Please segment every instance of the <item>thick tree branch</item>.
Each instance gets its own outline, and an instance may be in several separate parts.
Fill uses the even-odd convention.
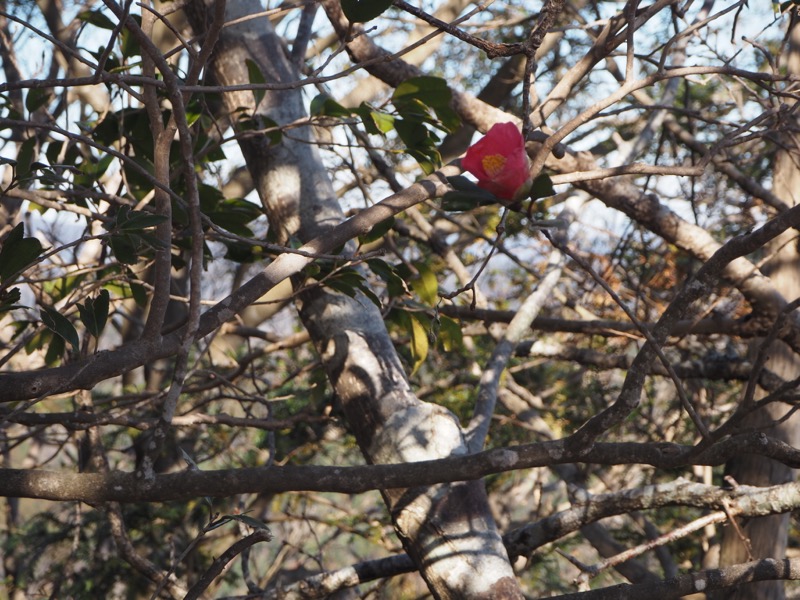
[[[588,455],[585,448],[570,448],[561,440],[490,450],[475,454],[400,464],[384,464],[346,467],[288,466],[205,471],[193,471],[156,475],[151,482],[143,482],[132,473],[113,471],[109,473],[73,473],[11,469],[0,469],[0,496],[38,498],[59,501],[73,500],[94,503],[109,501],[128,502],[161,502],[201,497],[226,497],[243,493],[274,493],[292,491],[326,491],[336,493],[360,493],[371,490],[433,485],[437,483],[475,480],[490,474],[535,467],[572,463],[584,463],[614,465],[627,464],[643,464],[665,469],[674,469],[691,465],[721,465],[734,455],[753,454],[767,456],[795,468],[800,467],[800,450],[760,433],[735,435],[698,453],[696,447],[670,443],[595,443]]]
[[[667,600],[680,598],[691,594],[726,588],[756,581],[779,580],[800,580],[800,559],[764,559],[720,569],[714,569],[681,575],[675,578],[655,583],[646,583],[633,585],[621,584],[587,592],[574,593],[550,597],[554,600],[638,600],[645,598],[656,600]]]

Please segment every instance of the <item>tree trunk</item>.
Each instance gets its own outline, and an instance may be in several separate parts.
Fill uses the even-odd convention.
[[[395,463],[424,460],[468,452],[456,417],[439,406],[419,401],[412,391],[378,309],[363,295],[352,298],[318,287],[304,293],[300,301],[300,315],[311,336],[365,458],[372,463]],[[438,598],[523,598],[489,509],[482,481],[421,488],[382,491],[402,543],[416,563],[430,590]],[[242,139],[241,148],[273,230],[282,243],[296,237],[303,241],[317,236],[343,219],[330,178],[312,142],[310,127],[292,128],[280,144],[271,145],[265,135]],[[265,17],[242,19],[263,11],[258,0],[238,0],[227,4],[225,20],[241,22],[223,29],[209,69],[220,85],[249,83],[246,58],[258,65],[267,83],[289,82],[298,80],[269,21]],[[267,91],[255,114],[284,125],[306,118],[299,88],[280,91]],[[254,107],[252,91],[225,93],[225,105],[232,112],[240,106]],[[191,25],[199,33],[206,29],[205,17],[197,10],[203,3],[189,3]]]
[[[785,558],[790,515],[784,514],[752,519],[740,522],[741,533],[728,524],[723,531],[720,553],[720,566],[728,566],[759,558]],[[800,296],[800,260],[796,230],[790,230],[772,242],[767,250],[772,256],[763,270],[787,300],[791,301]],[[795,478],[794,470],[779,462],[763,457],[746,455],[729,462],[726,472],[739,484],[767,486],[789,482]],[[779,140],[780,148],[775,158],[773,192],[791,206],[800,203],[800,151],[793,135],[789,133]],[[742,425],[761,429],[769,435],[797,447],[800,442],[800,414],[774,426],[775,421],[785,416],[790,409],[787,404],[773,403],[762,410],[751,414]],[[739,586],[733,590],[719,592],[713,597],[719,600],[781,600],[785,597],[783,581],[766,581]],[[800,376],[800,358],[781,342],[777,341],[770,346],[766,367],[787,381]],[[800,74],[800,28],[795,17],[791,22],[786,65],[790,73]],[[756,394],[756,398],[766,395],[760,390]]]

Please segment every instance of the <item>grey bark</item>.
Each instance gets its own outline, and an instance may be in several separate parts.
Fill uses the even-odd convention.
[[[418,401],[411,389],[378,309],[364,297],[351,298],[315,287],[300,298],[300,315],[320,354],[330,380],[343,405],[349,423],[367,460],[374,463],[399,463],[467,453],[463,435],[456,418],[442,407]],[[382,491],[399,536],[435,597],[441,598],[522,598],[521,593],[489,510],[483,483],[474,482]],[[242,140],[241,147],[271,225],[283,243],[295,237],[304,242],[325,232],[344,219],[327,172],[313,144],[309,127],[293,128],[280,145],[271,145],[263,135]],[[267,18],[252,18],[224,28],[210,67],[219,84],[239,84],[249,82],[245,58],[255,62],[268,82],[290,82],[298,78]],[[306,118],[299,89],[266,93],[255,113],[284,125]],[[243,0],[227,4],[226,21],[261,12],[259,1]],[[225,94],[228,110],[254,105],[250,91]],[[205,29],[204,16],[193,10],[190,20],[197,33]]]
[[[785,559],[790,516],[786,514],[746,520],[740,523],[741,533],[728,524],[723,531],[720,552],[720,566],[729,566],[760,558]],[[771,242],[765,250],[773,256],[762,270],[789,302],[800,296],[800,260],[796,230],[789,230]],[[795,117],[795,131],[782,134],[778,141],[780,148],[775,157],[773,192],[791,207],[800,203],[800,150],[795,142],[797,121]],[[761,486],[777,485],[791,481],[796,477],[795,470],[783,464],[762,456],[746,455],[730,461],[726,470],[737,483]],[[763,430],[771,436],[797,447],[800,442],[800,416],[796,415],[785,421],[774,424],[792,409],[788,404],[772,403],[762,410],[750,415],[743,425]],[[783,581],[775,580],[747,584],[714,594],[715,600],[782,600],[785,596]],[[782,342],[776,341],[768,348],[769,356],[764,366],[787,381],[800,375],[800,357]],[[789,73],[800,74],[800,29],[797,25],[798,18],[791,20],[786,58]],[[765,390],[757,390],[756,398],[766,395]]]

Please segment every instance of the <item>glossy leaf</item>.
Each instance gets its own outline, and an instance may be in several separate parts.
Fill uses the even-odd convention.
[[[77,331],[71,322],[59,312],[50,308],[42,307],[41,312],[41,319],[44,325],[54,333],[70,344],[74,351],[78,352],[80,343]]]
[[[139,260],[138,249],[138,245],[134,244],[132,236],[121,234],[119,235],[112,235],[108,237],[110,247],[115,257],[120,263],[127,264],[136,264]]]
[[[429,76],[421,76],[408,79],[398,86],[392,96],[392,102],[401,114],[406,113],[412,114],[427,113],[428,108],[433,109],[440,122],[441,126],[448,131],[454,131],[460,124],[460,119],[450,105],[452,100],[452,93],[446,81],[442,78]]]
[[[384,135],[394,128],[394,116],[376,109],[364,101],[358,108],[353,111],[356,114],[361,117],[362,122],[367,132],[372,135]]]
[[[396,268],[381,259],[371,259],[367,261],[368,267],[386,283],[388,295],[393,298],[410,295],[410,291],[405,281]]]
[[[352,111],[346,108],[337,102],[328,94],[323,93],[316,96],[311,102],[309,110],[311,116],[347,117],[352,115]]]
[[[105,326],[109,312],[110,296],[108,291],[104,289],[99,292],[96,298],[88,298],[84,304],[78,304],[79,311],[81,320],[88,332],[96,338],[99,337]]]
[[[211,210],[204,211],[210,220],[216,225],[243,237],[253,237],[254,233],[247,225],[258,218],[262,215],[262,211],[258,205],[243,199],[237,198],[231,199],[223,199],[217,202],[215,207]]]

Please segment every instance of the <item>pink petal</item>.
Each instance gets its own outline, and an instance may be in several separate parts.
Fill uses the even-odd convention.
[[[529,176],[529,160],[525,151],[524,141],[518,127],[512,123],[499,123],[492,126],[483,138],[469,148],[462,162],[462,167],[477,178],[479,187],[486,190],[503,199],[513,199],[515,194],[523,184],[527,183]],[[487,173],[483,165],[483,157],[495,154],[505,157],[506,162],[502,170],[493,177]]]

